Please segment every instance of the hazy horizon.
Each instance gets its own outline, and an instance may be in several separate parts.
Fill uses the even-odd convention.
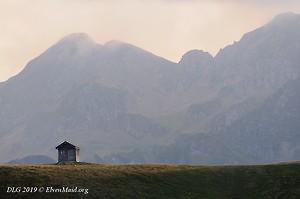
[[[239,1],[233,0],[229,1],[217,0],[210,1],[204,0],[191,0],[187,1],[177,0],[159,0],[149,1],[141,0],[119,1],[95,0],[85,1],[81,0],[45,1],[5,0],[0,2],[0,23],[2,30],[0,40],[0,82],[5,80],[19,72],[26,64],[30,60],[37,56],[53,44],[66,35],[75,32],[84,32],[88,34],[98,43],[104,43],[110,40],[120,40],[137,46],[170,60],[177,62],[186,51],[197,49],[207,51],[214,55],[222,48],[240,39],[243,34],[263,25],[272,19],[275,15],[289,11],[297,13],[300,11],[300,3],[293,0],[283,2],[266,0],[262,1]]]

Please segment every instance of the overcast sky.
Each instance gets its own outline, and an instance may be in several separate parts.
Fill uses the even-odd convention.
[[[201,49],[216,54],[220,48],[240,39],[243,34],[260,26],[272,19],[274,15],[287,11],[300,12],[300,0],[125,0],[0,0],[0,82],[20,71],[28,61],[38,55],[65,35],[76,32],[86,32],[99,43],[104,43],[110,40],[121,40],[136,45],[173,61],[178,61],[185,52],[192,49]]]

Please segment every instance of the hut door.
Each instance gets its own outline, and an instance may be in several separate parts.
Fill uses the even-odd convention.
[[[75,161],[75,150],[68,150],[68,160],[71,161]]]
[[[68,155],[66,150],[59,150],[59,161],[67,161],[68,159]]]

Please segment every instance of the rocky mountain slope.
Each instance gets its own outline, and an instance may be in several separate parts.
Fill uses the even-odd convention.
[[[1,162],[38,153],[54,157],[54,147],[62,141],[68,140],[81,147],[83,156],[90,161],[112,161],[112,156],[116,162],[126,154],[125,162],[159,161],[224,163],[229,162],[259,162],[297,158],[294,154],[298,150],[292,140],[299,141],[298,134],[297,117],[292,119],[289,114],[292,109],[298,110],[297,98],[284,93],[283,90],[290,89],[291,93],[299,91],[286,85],[299,77],[300,49],[300,15],[287,13],[276,17],[266,25],[244,35],[241,40],[223,49],[214,57],[207,53],[199,50],[193,50],[186,53],[179,63],[172,62],[132,45],[117,41],[111,41],[103,45],[95,42],[86,34],[78,33],[66,36],[39,56],[28,63],[22,72],[5,82],[0,83],[0,157]],[[291,100],[291,104],[281,109],[275,103],[279,98]],[[271,139],[287,132],[291,139],[280,142]],[[167,150],[171,150],[174,144],[179,152],[172,155]],[[270,154],[273,142],[281,146]],[[222,150],[230,144],[241,147]],[[260,123],[260,119],[265,122],[266,118],[273,118],[267,123]],[[277,114],[270,110],[277,110],[285,114]],[[265,140],[269,135],[273,136],[270,140]],[[256,115],[259,110],[266,112]],[[277,126],[281,122],[285,127]],[[246,137],[249,143],[243,143]],[[198,154],[190,156],[191,152]],[[252,137],[257,134],[257,139]],[[263,126],[263,132],[259,127]],[[170,157],[163,155],[168,153]]]

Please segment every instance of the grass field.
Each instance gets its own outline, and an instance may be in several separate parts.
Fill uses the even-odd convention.
[[[92,164],[58,165],[0,165],[0,198],[52,198],[95,198],[100,199],[113,198],[120,199],[124,198],[133,199],[147,198],[152,199],[172,199],[176,198],[187,199],[191,198],[200,199],[273,199],[293,199],[300,198],[300,163],[291,163],[287,164],[282,164],[251,166],[207,166],[151,165],[106,165]],[[72,188],[77,187],[80,189],[88,189],[88,194],[81,193],[45,193],[46,187],[61,188],[64,186]],[[37,192],[29,193],[7,193],[7,187],[21,187],[21,191],[28,191],[25,187],[31,187],[44,188],[42,193]]]

